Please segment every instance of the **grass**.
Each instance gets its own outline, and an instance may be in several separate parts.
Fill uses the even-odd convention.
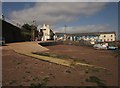
[[[72,72],[68,69],[64,72],[69,73],[70,73]]]
[[[34,81],[39,81],[39,78],[38,77],[34,77],[33,80]]]
[[[74,62],[82,62],[88,64],[90,63],[88,62],[87,61],[83,59],[73,58],[74,60]]]
[[[27,69],[27,67],[23,67],[26,69]]]
[[[23,85],[19,85],[19,87],[23,87]]]
[[[41,83],[31,83],[30,88],[42,88],[47,85],[48,80],[49,82],[49,77],[47,76],[45,77],[44,77]],[[33,80],[39,79],[35,77],[35,79]]]
[[[79,41],[72,41],[66,40],[68,41],[63,41],[62,44],[65,45],[72,45],[79,46],[80,45]]]
[[[43,78],[43,82],[48,82],[49,80],[49,76],[47,76]]]
[[[72,67],[76,66],[75,65],[75,61],[72,61],[70,65]]]
[[[40,83],[31,83],[30,87],[28,88],[43,88],[44,85]]]
[[[19,65],[23,63],[17,62],[17,65]]]
[[[25,79],[24,75],[23,78],[24,79]]]
[[[42,53],[37,52],[32,54],[35,54],[45,56],[49,57],[58,58],[64,59],[64,58],[68,59],[72,57],[70,57],[65,55],[59,55],[54,53],[46,52]]]
[[[120,56],[120,49],[114,51],[114,56],[117,58],[119,58]]]
[[[95,76],[91,76],[85,80],[87,81],[85,82],[92,82],[97,84],[97,86],[103,86],[101,87],[106,86],[102,81],[102,80]]]
[[[98,68],[89,68],[89,70],[91,70],[93,72],[100,72],[100,69]]]
[[[55,53],[47,52],[41,53],[43,52],[33,52],[33,54],[44,56],[56,58],[62,59],[66,59],[73,60],[75,62],[79,62],[88,64],[88,62],[83,59],[82,60],[78,58],[67,56],[69,55],[60,55]],[[74,63],[73,64],[74,66]],[[72,64],[71,63],[71,65],[72,65]]]
[[[15,84],[16,84],[17,81],[15,80],[13,80],[9,82],[10,85]]]
[[[37,62],[34,64],[39,64]]]
[[[26,73],[30,73],[30,71],[26,71]]]

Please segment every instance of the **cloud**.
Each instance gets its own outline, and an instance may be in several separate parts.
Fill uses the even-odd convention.
[[[0,1],[0,19],[2,15],[2,3]]]
[[[26,0],[2,0],[2,2],[119,2],[119,0],[28,0],[30,1]]]
[[[35,0],[38,2],[119,2],[119,0]]]
[[[66,27],[66,32],[69,33],[79,33],[92,32],[104,32],[104,31],[108,32],[113,31],[117,31],[117,29],[111,29],[111,26],[108,24],[99,24],[93,25],[95,24],[91,25],[87,25],[74,27]],[[65,30],[65,27],[58,27],[60,28],[54,27],[53,31],[54,30],[56,32],[63,32],[64,34]]]
[[[15,21],[17,22],[24,23],[32,22],[34,19],[39,24],[47,23],[48,24],[53,25],[59,22],[68,22],[73,21],[77,19],[81,16],[83,15],[85,16],[89,16],[93,15],[102,9],[107,4],[104,2],[89,2],[77,3],[79,2],[75,3],[76,2],[68,3],[63,2],[59,3],[48,3],[38,2],[40,3],[36,3],[34,7],[26,8],[22,10],[16,11],[11,12],[10,14],[10,18]]]

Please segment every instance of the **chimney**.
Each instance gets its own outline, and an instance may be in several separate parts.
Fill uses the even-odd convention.
[[[43,24],[43,27],[47,26],[45,25],[47,24]]]
[[[47,25],[48,30],[49,29],[49,25]]]
[[[43,27],[41,28],[46,29],[46,24],[43,24]]]

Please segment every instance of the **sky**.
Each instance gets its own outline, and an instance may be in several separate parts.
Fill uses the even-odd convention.
[[[29,0],[29,2],[119,2],[119,0]],[[5,2],[28,2],[28,0],[0,0],[0,1]]]
[[[45,22],[45,24],[49,24],[53,31],[58,32],[65,32],[65,25],[67,26],[66,28],[66,32],[69,33],[74,33],[93,32],[106,32],[113,31],[118,32],[118,3],[116,2],[3,2],[2,5],[2,12],[6,19],[8,19],[18,23],[22,25],[25,23],[27,23],[31,24],[34,19],[36,21],[36,25],[40,25],[40,28]]]

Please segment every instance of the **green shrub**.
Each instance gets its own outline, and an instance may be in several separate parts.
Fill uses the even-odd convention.
[[[88,82],[92,82],[97,84],[97,86],[104,86],[106,85],[102,82],[103,81],[98,78],[99,77],[94,76],[91,76],[85,80]]]

